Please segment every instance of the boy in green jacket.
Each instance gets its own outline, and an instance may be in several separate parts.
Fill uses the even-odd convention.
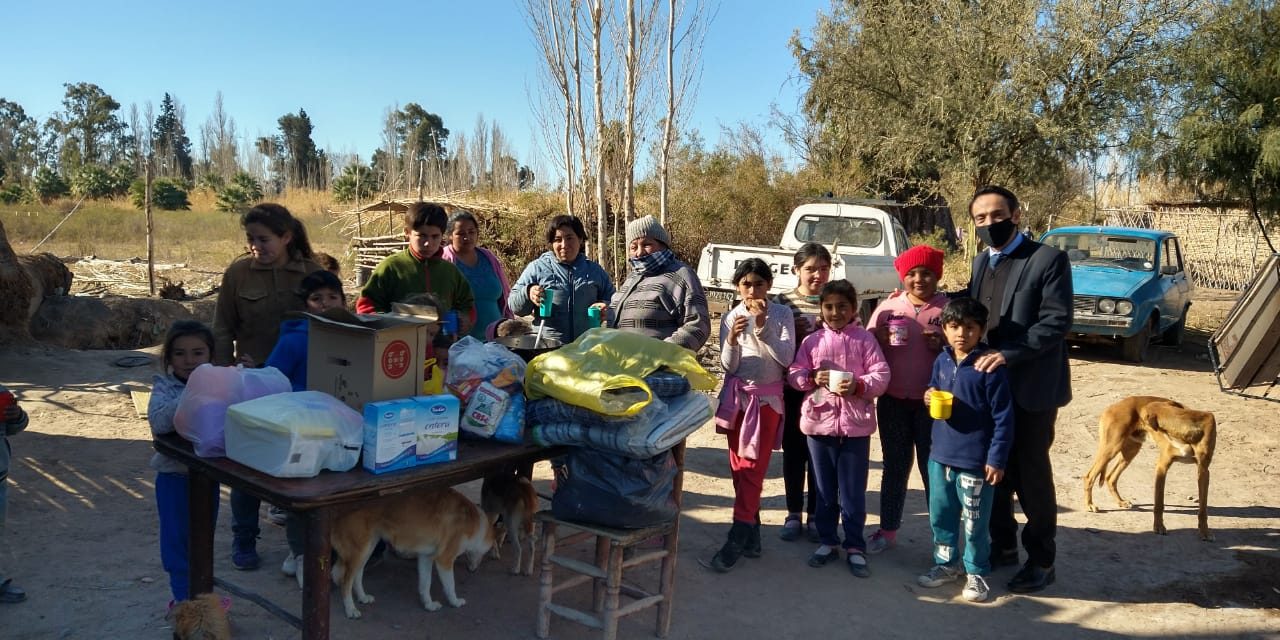
[[[384,259],[375,269],[362,290],[356,304],[356,311],[360,313],[390,312],[392,302],[402,302],[413,295],[428,292],[436,295],[445,307],[441,312],[456,311],[459,319],[458,335],[467,335],[474,322],[475,306],[472,290],[464,275],[451,263],[442,259],[440,251],[448,216],[441,206],[435,203],[417,202],[409,205],[404,217],[404,232],[409,244],[407,248]]]

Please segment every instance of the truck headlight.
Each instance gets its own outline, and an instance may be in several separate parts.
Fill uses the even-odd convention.
[[[1115,312],[1121,315],[1129,315],[1133,310],[1133,303],[1127,300],[1122,300],[1114,304]]]
[[[1115,312],[1117,306],[1114,300],[1104,298],[1099,301],[1098,308],[1100,312],[1110,314]]]

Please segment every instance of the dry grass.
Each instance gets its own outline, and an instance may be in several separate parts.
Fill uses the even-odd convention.
[[[211,197],[198,192],[191,195],[192,211],[155,211],[155,257],[158,262],[189,264],[193,268],[220,271],[233,259],[246,250],[238,216],[214,210]],[[144,215],[123,200],[86,202],[37,251],[47,251],[59,256],[92,256],[119,260],[146,256],[146,223]],[[65,200],[46,205],[0,205],[0,219],[16,252],[29,253],[72,209],[75,201]],[[327,201],[320,193],[300,194],[286,193],[281,202],[304,222],[314,250],[330,253],[345,263],[346,240],[340,236],[325,212]]]

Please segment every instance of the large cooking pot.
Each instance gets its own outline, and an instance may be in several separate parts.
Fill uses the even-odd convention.
[[[528,362],[538,355],[552,351],[562,346],[559,340],[544,336],[538,343],[537,349],[533,347],[537,337],[533,334],[497,337],[492,342],[503,345]]]

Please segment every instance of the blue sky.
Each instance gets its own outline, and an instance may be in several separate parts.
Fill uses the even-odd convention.
[[[221,2],[23,2],[6,9],[5,49],[9,63],[0,74],[0,97],[15,101],[40,122],[62,106],[63,83],[94,82],[122,104],[121,118],[127,122],[130,103],[158,105],[167,90],[186,107],[186,128],[194,143],[219,90],[242,135],[272,135],[279,116],[305,108],[315,125],[313,136],[319,146],[367,158],[379,144],[382,116],[388,106],[416,102],[443,117],[446,127],[470,134],[478,114],[501,125],[522,161],[541,144],[529,104],[528,89],[538,80],[534,44],[516,0],[439,1],[285,2],[232,0]],[[801,89],[787,41],[796,28],[807,34],[829,0],[722,0],[703,49],[704,72],[694,112],[686,124],[714,143],[722,126],[743,122],[764,126],[774,103],[787,112],[795,111]],[[768,137],[784,153],[779,137]]]

